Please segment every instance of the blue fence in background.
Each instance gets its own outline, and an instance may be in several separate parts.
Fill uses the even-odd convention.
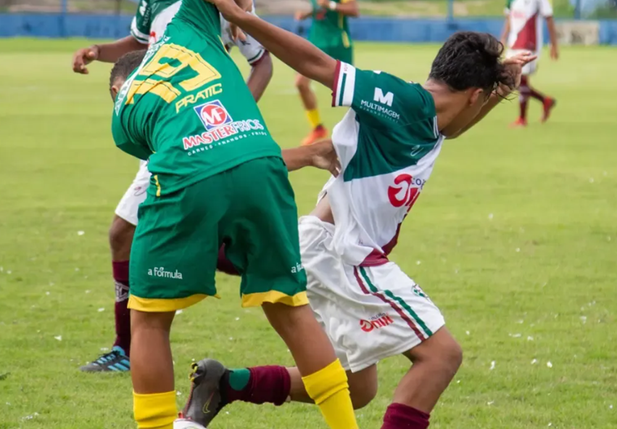
[[[0,14],[0,37],[43,37],[47,38],[70,37],[81,37],[101,39],[117,38],[127,36],[132,16],[125,15],[108,15],[56,14],[15,14]],[[442,42],[453,33],[460,30],[469,30],[486,32],[499,36],[503,26],[503,19],[487,18],[409,19],[362,17],[351,22],[352,37],[356,40],[365,41],[407,42],[418,43],[437,43]],[[617,45],[617,20],[596,21],[598,29],[598,44]],[[275,24],[290,31],[299,32],[308,25],[306,21],[301,24],[290,17],[271,16],[265,18]]]

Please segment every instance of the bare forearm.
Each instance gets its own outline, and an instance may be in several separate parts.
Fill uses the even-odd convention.
[[[486,104],[482,108],[478,114],[465,126],[461,129],[452,135],[448,135],[448,139],[451,139],[459,137],[477,124],[487,116],[505,97],[510,94],[509,90],[508,92],[502,92],[500,96],[497,92],[493,92]]]
[[[304,39],[290,32],[277,27],[249,13],[238,12],[226,18],[237,25],[258,40],[267,50],[300,74],[317,81],[329,88],[333,87],[336,67],[336,61]]]
[[[110,43],[98,45],[99,51],[97,61],[113,63],[115,62],[126,53],[147,48],[147,46],[139,42],[133,37],[129,35],[128,36]]]
[[[272,59],[268,52],[265,52],[263,57],[252,67],[251,72],[247,81],[247,85],[253,96],[256,102],[258,102],[262,96],[271,79],[273,72]]]
[[[550,40],[552,45],[556,47],[558,42],[557,41],[557,34],[555,24],[553,17],[547,17],[546,19]]]
[[[359,15],[359,10],[358,3],[355,1],[349,1],[349,2],[337,4],[335,11],[339,13],[346,16],[354,17],[358,17],[360,14]]]
[[[506,45],[509,36],[510,30],[510,19],[508,15],[505,20],[503,32],[501,38],[501,40],[502,44]]]
[[[282,151],[282,156],[285,163],[289,172],[313,165],[313,152],[311,146],[296,147],[298,148],[284,149]]]

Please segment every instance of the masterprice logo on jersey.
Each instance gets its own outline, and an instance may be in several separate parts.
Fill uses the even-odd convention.
[[[209,131],[233,122],[233,120],[222,103],[218,99],[195,107],[193,108],[206,129]]]

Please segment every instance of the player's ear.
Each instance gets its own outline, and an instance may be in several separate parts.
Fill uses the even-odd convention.
[[[470,88],[469,106],[473,106],[481,100],[482,100],[482,105],[484,101],[484,92],[485,91],[480,88],[472,88],[471,90]]]
[[[117,95],[119,91],[121,86],[116,84],[115,84],[111,86],[110,91],[112,98],[112,100],[115,100]]]

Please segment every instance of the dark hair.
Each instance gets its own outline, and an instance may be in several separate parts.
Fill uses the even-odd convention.
[[[461,91],[471,88],[480,88],[490,93],[500,84],[514,86],[514,77],[507,71],[500,58],[504,50],[502,43],[488,33],[468,32],[457,32],[449,38],[441,48],[433,62],[429,78],[440,81],[448,85],[452,90]]]
[[[110,75],[110,80],[109,84],[111,88],[118,79],[126,80],[131,73],[140,65],[144,58],[146,50],[139,50],[130,52],[124,55],[117,60],[112,69]]]

